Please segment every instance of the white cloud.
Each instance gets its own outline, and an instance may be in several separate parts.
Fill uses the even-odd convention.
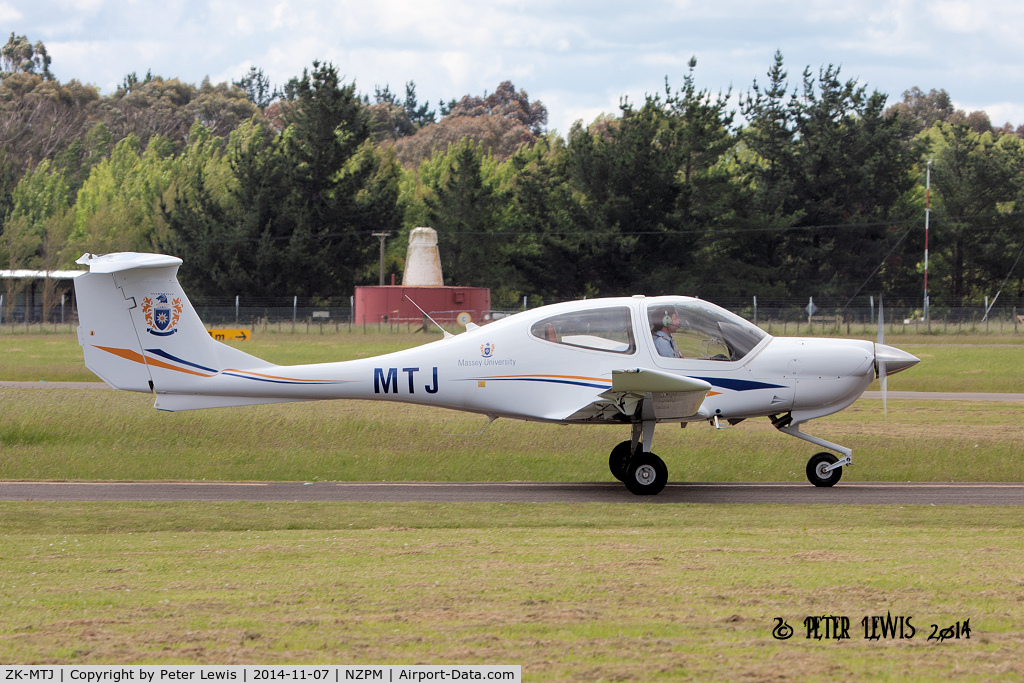
[[[799,0],[770,4],[757,0],[729,0],[713,3],[690,0],[654,0],[642,5],[626,5],[608,0],[498,0],[486,3],[464,0],[165,0],[159,4],[129,0],[42,0],[33,4],[0,0],[0,17],[10,29],[46,43],[54,58],[52,69],[60,79],[77,78],[107,87],[133,70],[198,82],[208,73],[224,80],[236,79],[255,64],[278,86],[318,59],[332,62],[365,93],[386,82],[399,93],[405,81],[415,80],[421,101],[435,102],[492,89],[506,79],[548,104],[552,126],[565,133],[575,117],[590,120],[600,112],[615,112],[622,94],[639,103],[646,92],[661,92],[666,74],[675,88],[681,85],[690,55],[697,55],[697,87],[745,92],[756,77],[762,84],[776,48],[784,52],[791,88],[798,85],[804,65],[841,64],[843,76],[858,78],[896,99],[908,87],[942,88],[963,101],[992,103],[1011,120],[1024,122],[1014,98],[1024,102],[1024,7],[993,0],[937,0],[867,0],[839,5],[831,0]]]
[[[982,5],[954,0],[956,1],[937,2],[933,7],[936,24],[944,30],[955,33],[970,34],[975,33],[987,23],[987,13]]]
[[[0,22],[13,23],[21,20],[24,16],[18,10],[6,2],[0,2]]]

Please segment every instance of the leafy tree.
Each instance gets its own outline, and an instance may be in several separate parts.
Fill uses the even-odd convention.
[[[54,164],[62,170],[68,183],[72,197],[83,184],[94,166],[99,163],[111,153],[114,144],[113,137],[108,126],[101,121],[94,124],[84,136],[75,137],[66,149],[54,156]]]
[[[581,202],[582,196],[570,185],[567,168],[569,157],[565,143],[561,138],[548,134],[531,147],[523,146],[503,165],[503,196],[507,198],[502,211],[503,236],[493,244],[493,248],[503,247],[510,272],[495,298],[498,305],[517,306],[522,294],[529,294],[535,302],[569,299],[587,295],[593,296],[604,283],[599,280],[604,271],[601,260],[605,246],[597,232],[579,229],[586,219]]]
[[[978,133],[994,130],[989,116],[983,111],[966,112],[955,108],[949,95],[944,89],[932,89],[926,95],[919,87],[915,86],[904,92],[902,101],[889,107],[887,114],[896,113],[907,125],[908,139],[930,128],[937,122],[964,124]],[[1005,132],[1013,132],[1012,126]]]
[[[722,159],[735,143],[731,129],[732,115],[727,109],[728,94],[715,94],[696,88],[693,71],[697,61],[692,60],[682,88],[674,93],[666,80],[665,95],[648,95],[639,109],[624,99],[620,119],[604,120],[587,130],[575,125],[569,135],[567,173],[572,187],[584,196],[581,229],[599,235],[604,246],[599,261],[605,264],[593,286],[603,294],[627,293],[630,288],[656,293],[696,292],[700,263],[694,261],[703,232],[728,213],[719,200],[728,190],[728,178],[721,166]]]
[[[460,99],[440,104],[443,117],[475,116],[498,116],[517,121],[529,129],[532,134],[536,136],[541,134],[547,122],[548,114],[546,106],[539,101],[530,102],[528,94],[521,88],[518,92],[510,80],[500,83],[494,93],[482,97],[467,95]]]
[[[767,91],[754,90],[742,101],[742,110],[750,125],[740,134],[745,146],[738,163],[750,198],[746,229],[761,231],[767,238],[742,260],[751,263],[761,258],[774,289],[799,294],[809,293],[850,297],[884,257],[895,237],[886,224],[903,220],[904,195],[915,186],[914,166],[920,150],[906,143],[898,115],[885,113],[885,96],[876,91],[870,94],[856,80],[841,81],[839,69],[830,65],[819,70],[817,79],[805,68],[801,88],[786,99],[787,83],[781,55],[777,52]]]
[[[189,103],[190,117],[190,133],[195,123],[199,123],[216,137],[225,137],[243,121],[261,114],[259,107],[250,101],[243,90],[236,86],[223,83],[212,85],[207,77],[202,83],[195,98]]]
[[[370,112],[373,139],[377,141],[388,139],[392,140],[413,135],[423,126],[434,122],[435,116],[427,104],[419,105],[415,92],[415,82],[409,81],[405,85],[406,94],[403,102],[386,84],[384,88],[375,87],[374,103],[370,104],[368,97],[364,99]]]
[[[48,160],[44,160],[30,173],[22,177],[12,193],[10,210],[5,218],[2,243],[4,261],[10,269],[30,269],[55,270],[67,263],[67,233],[70,228],[68,187],[61,173],[52,168]],[[5,282],[7,307],[6,316],[10,315],[15,296],[25,288],[25,281],[8,278]],[[43,309],[45,318],[52,303],[56,282],[47,278],[43,287]]]
[[[915,86],[903,92],[902,101],[893,105],[888,109],[886,113],[897,113],[909,126],[910,137],[915,136],[921,132],[930,128],[938,121],[947,122],[956,114],[956,110],[948,93],[943,89],[931,89],[928,93],[924,93],[919,87]]]
[[[420,106],[417,101],[416,89],[414,81],[408,81],[405,86],[406,95],[403,103],[403,107],[408,118],[413,125],[418,129],[424,126],[435,122],[435,112],[429,109],[429,104],[425,103]]]
[[[1024,181],[1024,142],[1014,135],[987,132],[979,134],[966,124],[949,124],[939,122],[925,135],[934,156],[932,175],[935,200],[933,217],[935,292],[955,305],[962,305],[970,295],[993,291],[1009,271],[1015,254],[1019,252],[1022,243],[1020,218],[1014,214]]]
[[[259,109],[248,99],[243,89],[223,83],[214,85],[206,78],[199,87],[174,79],[166,80],[158,76],[150,78],[147,74],[147,80],[128,83],[111,96],[103,113],[104,119],[115,139],[119,140],[133,134],[144,147],[152,136],[159,136],[171,141],[179,151],[184,146],[193,123],[199,122],[219,136],[225,136],[242,121],[260,113]]]
[[[431,158],[436,151],[443,153],[451,146],[466,138],[482,144],[484,150],[500,161],[506,160],[523,145],[532,145],[542,133],[547,120],[547,108],[539,101],[530,101],[526,91],[516,91],[512,82],[504,81],[494,93],[483,97],[468,95],[441,105],[442,119],[434,124],[434,112],[426,110],[426,104],[417,108],[413,82],[408,83],[404,108],[408,118],[421,128],[414,135],[400,138],[396,143],[397,156],[406,169],[416,169],[422,161]]]
[[[63,84],[34,73],[17,73],[4,78],[0,84],[0,144],[20,172],[25,172],[41,159],[49,159],[64,152],[74,140],[86,132],[91,113],[100,99],[96,88],[73,81]]]
[[[147,70],[147,73],[142,81],[139,80],[137,73],[133,71],[125,76],[120,87],[125,93],[129,93],[138,86],[148,84],[153,80],[153,76],[151,70]]]
[[[140,153],[140,142],[133,134],[116,144],[110,156],[94,166],[88,178],[78,192],[74,210],[74,227],[70,237],[77,250],[98,253],[121,251],[153,251],[166,242],[166,224],[159,205],[171,183],[173,167],[173,147],[165,138],[153,137],[144,151]]]
[[[374,170],[368,158],[355,155],[369,135],[367,115],[355,92],[354,84],[342,85],[334,65],[314,62],[312,72],[305,71],[296,89],[296,107],[291,115],[290,125],[283,135],[286,160],[291,191],[277,225],[288,237],[287,243],[280,245],[286,256],[284,272],[299,294],[311,294],[324,291],[324,283],[334,283],[349,290],[368,243],[352,220],[355,198]]]
[[[210,129],[196,122],[190,131],[188,145],[176,159],[173,166],[170,190],[160,204],[162,214],[168,226],[164,241],[168,252],[187,255],[179,272],[184,285],[201,295],[248,292],[249,278],[242,270],[241,252],[248,246],[238,239],[237,227],[229,219],[230,194],[236,183],[223,152],[223,140],[212,135]]]
[[[450,147],[446,154],[438,154],[420,167],[421,176],[431,193],[425,197],[430,226],[438,231],[438,245],[444,274],[448,283],[467,286],[487,286],[499,280],[502,274],[502,260],[493,254],[498,242],[493,235],[498,207],[494,187],[486,177],[493,168],[493,158],[487,157],[482,146],[467,138]]]
[[[37,74],[46,80],[52,80],[53,76],[49,69],[51,59],[42,41],[32,44],[25,35],[17,36],[12,32],[7,42],[0,50],[0,80],[16,73]]]
[[[264,75],[262,68],[251,66],[247,74],[232,84],[244,91],[248,100],[262,111],[266,109],[278,96],[277,91],[271,87],[270,79]]]
[[[233,227],[227,236],[216,238],[229,243],[218,266],[223,274],[218,283],[208,283],[208,291],[223,294],[228,286],[256,295],[294,294],[323,297],[350,292],[355,282],[364,276],[372,245],[377,243],[369,234],[377,230],[398,230],[402,218],[397,204],[399,169],[392,155],[368,145],[369,117],[352,84],[342,84],[333,65],[316,63],[291,85],[292,98],[280,112],[283,129],[280,133],[254,119],[236,128],[230,137],[225,158],[232,174],[225,201],[217,200],[225,213],[223,220]],[[184,203],[182,230],[201,240],[216,227],[201,219],[202,208],[215,199],[196,194]],[[205,185],[205,181],[193,174],[190,186]]]

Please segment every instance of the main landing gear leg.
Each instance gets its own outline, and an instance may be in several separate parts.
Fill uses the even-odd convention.
[[[637,495],[655,495],[663,489],[667,482],[667,467],[661,458],[650,451],[656,422],[652,420],[633,424],[631,439],[620,443],[612,450],[609,460],[609,466],[613,475],[625,484],[628,490]]]
[[[831,487],[841,479],[843,466],[852,464],[852,450],[834,443],[801,432],[798,425],[793,425],[781,419],[777,420],[773,418],[772,422],[779,431],[814,444],[837,451],[843,455],[841,459],[828,452],[817,453],[808,460],[806,472],[809,481],[817,487]]]

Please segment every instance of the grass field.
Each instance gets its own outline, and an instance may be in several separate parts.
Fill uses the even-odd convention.
[[[0,660],[7,662],[124,663],[521,663],[525,680],[610,681],[705,680],[1014,680],[1024,675],[1020,555],[1024,542],[1024,520],[1016,509],[786,506],[403,504],[80,504],[4,503],[0,505]],[[910,617],[914,638],[865,640],[862,618],[888,615]],[[803,620],[810,615],[847,616],[850,639],[835,642],[807,639]],[[935,630],[969,619],[970,639],[928,641]],[[796,630],[793,639],[779,642],[771,636],[779,616]]]
[[[1024,675],[1024,569],[1024,508],[505,504],[65,504],[0,502],[0,663],[501,663],[522,665],[526,681],[767,680],[1020,680]],[[623,429],[538,425],[500,420],[476,438],[484,418],[395,404],[329,402],[166,414],[154,411],[150,396],[102,390],[0,389],[0,479],[415,480],[608,480],[607,451],[625,436]],[[813,423],[810,432],[854,448],[854,464],[843,476],[848,480],[1024,481],[1024,404],[890,401],[887,418],[876,400],[862,400],[844,412]],[[676,481],[804,480],[803,465],[814,447],[777,433],[764,419],[719,432],[702,425],[659,430],[657,447]],[[890,379],[889,390],[1023,392],[1024,348],[1014,338],[905,336],[888,341],[922,357],[923,363]],[[367,357],[424,342],[422,334],[263,335],[239,348],[281,364]],[[92,381],[73,335],[0,335],[0,380]],[[805,639],[804,617],[830,614],[850,617],[850,639],[835,643]],[[862,617],[912,616],[915,638],[864,640]],[[971,639],[928,641],[932,629],[970,618]],[[787,642],[771,637],[778,616],[796,630]]]
[[[626,427],[562,426],[499,420],[480,436],[485,417],[399,404],[341,401],[171,413],[156,412],[148,395],[103,390],[0,389],[0,479],[244,480],[417,481],[612,481],[606,459],[611,447],[629,435]],[[813,422],[808,432],[854,448],[854,465],[844,473],[844,480],[907,481],[1024,481],[1024,404],[890,401],[888,417],[882,415],[880,400],[862,400],[844,412]],[[656,450],[668,464],[671,481],[804,481],[804,464],[816,448],[777,432],[766,419],[749,420],[729,430],[715,430],[700,422],[683,429],[664,426],[657,433]]]

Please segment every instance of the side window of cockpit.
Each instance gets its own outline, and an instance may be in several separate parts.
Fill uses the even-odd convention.
[[[741,359],[765,336],[764,332],[752,324],[725,310],[698,302],[660,304],[649,307],[648,312],[656,351],[661,356],[723,361],[733,361]]]
[[[531,334],[538,339],[568,346],[625,354],[635,353],[636,347],[629,307],[613,307],[565,313],[550,317],[535,323],[531,328]]]

